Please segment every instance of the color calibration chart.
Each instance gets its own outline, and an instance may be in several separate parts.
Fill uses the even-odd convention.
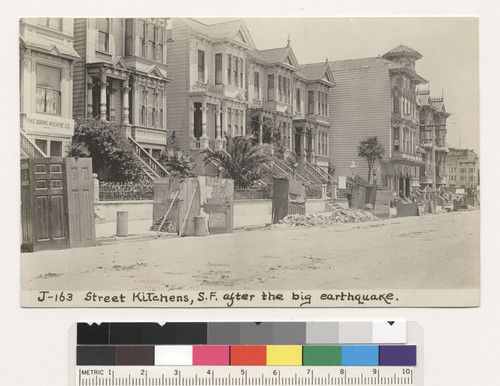
[[[222,322],[202,323],[197,322],[155,323],[104,323],[96,324],[78,323],[76,327],[75,386],[240,386],[305,385],[423,385],[422,331],[417,323],[400,321],[340,321],[336,322]]]

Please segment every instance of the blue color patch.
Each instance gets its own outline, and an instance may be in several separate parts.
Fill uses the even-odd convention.
[[[379,366],[379,346],[367,346],[357,345],[355,346],[342,346],[342,366]]]

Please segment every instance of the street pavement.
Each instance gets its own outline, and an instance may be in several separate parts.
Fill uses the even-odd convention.
[[[390,288],[399,289],[462,289],[479,288],[479,210],[412,217],[394,218],[388,220],[310,228],[291,228],[282,226],[201,237],[187,237],[163,236],[159,238],[115,243],[95,247],[21,254],[21,284],[23,290],[161,290],[274,289],[364,289]]]

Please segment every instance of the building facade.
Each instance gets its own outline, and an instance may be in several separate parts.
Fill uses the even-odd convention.
[[[419,150],[423,157],[424,164],[420,168],[420,184],[434,188],[448,185],[448,174],[445,166],[448,149],[446,139],[447,130],[446,121],[450,114],[446,112],[443,97],[438,98],[430,96],[429,90],[420,90],[418,94],[419,126]]]
[[[120,125],[131,138],[156,159],[167,144],[167,85],[170,81],[167,75],[167,18],[80,18],[74,20],[75,48],[81,58],[75,66],[73,109],[75,118],[94,117]]]
[[[410,196],[412,188],[420,186],[421,170],[426,164],[421,153],[426,153],[420,147],[420,111],[418,86],[427,82],[415,71],[415,62],[423,57],[419,52],[402,44],[380,57],[331,62],[330,66],[337,86],[331,90],[329,96],[330,115],[332,122],[330,133],[330,150],[329,155],[336,168],[336,174],[348,176],[354,172],[366,178],[368,170],[366,161],[358,157],[357,147],[361,140],[375,135],[386,150],[383,160],[375,166],[378,171],[378,183],[405,197]],[[441,129],[445,128],[446,111],[442,110],[431,117],[432,121],[421,127],[426,129],[435,124]],[[445,145],[445,137],[441,137],[444,149]]]
[[[480,183],[479,170],[480,172],[479,157],[474,150],[464,149],[450,148],[446,161],[446,169],[448,174],[449,186],[457,188],[464,188],[466,194],[470,194],[475,190],[476,190]]]
[[[281,133],[279,140],[286,155],[295,152],[302,164],[308,162],[328,168],[328,138],[330,119],[328,113],[327,97],[329,89],[334,86],[333,76],[327,64],[300,66],[288,41],[287,47],[265,50],[257,49],[244,22],[240,20],[208,25],[192,19],[173,19],[168,44],[168,60],[169,74],[174,80],[169,88],[168,111],[168,128],[175,132],[183,150],[195,156],[204,148],[223,149],[227,137],[253,134],[261,148],[268,148],[272,154],[277,139],[265,129],[274,125]],[[252,133],[247,132],[249,127]]]
[[[21,155],[25,157],[34,156],[52,156],[61,157],[66,155],[74,132],[74,124],[72,108],[74,68],[76,63],[80,58],[74,48],[73,19],[53,18],[22,18],[20,22],[20,118],[21,140]]]

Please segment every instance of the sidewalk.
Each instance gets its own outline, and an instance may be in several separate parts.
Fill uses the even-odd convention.
[[[150,231],[152,220],[137,220],[135,221],[128,221],[128,237],[120,237],[116,236],[116,222],[110,222],[97,224],[95,225],[96,237],[99,243],[103,243],[117,241],[144,239],[152,238],[156,236],[156,231]],[[238,230],[246,228],[263,227],[271,223],[271,215],[246,215],[244,216],[238,216],[234,218],[234,230]],[[167,234],[162,232],[162,236]],[[174,236],[176,234],[168,234]]]

